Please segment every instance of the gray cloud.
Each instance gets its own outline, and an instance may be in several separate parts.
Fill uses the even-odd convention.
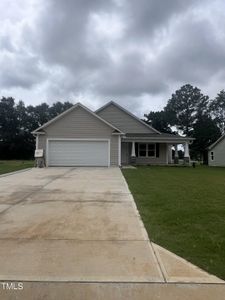
[[[194,21],[190,24],[189,20],[187,19],[182,21],[183,23],[176,31],[176,35],[160,56],[159,63],[160,68],[167,78],[174,81],[191,82],[201,84],[206,84],[210,77],[211,77],[225,68],[225,52],[221,51],[225,46],[225,40],[220,39],[217,35],[215,31],[213,31],[212,25],[206,20]]]
[[[125,0],[123,8],[124,14],[129,25],[129,29],[128,32],[132,38],[138,39],[141,38],[150,39],[152,38],[152,34],[157,32],[167,26],[172,19],[182,13],[187,12],[187,10],[192,8],[194,4],[198,3],[200,0],[188,0],[190,1],[182,0],[163,0],[159,1],[155,0],[142,0],[138,1],[134,0]]]
[[[37,57],[30,56],[21,54],[17,54],[15,57],[13,54],[6,53],[3,55],[1,55],[0,62],[1,67],[0,80],[0,86],[5,87],[3,88],[19,87],[27,89],[31,88],[35,85],[40,83],[44,79],[44,75],[45,71],[41,69],[41,67],[37,58]]]
[[[145,57],[143,53],[142,54],[136,51],[124,54],[121,58],[118,64],[111,64],[110,68],[102,71],[97,81],[96,89],[105,95],[109,95],[113,97],[123,97],[127,95],[138,96],[145,94],[156,94],[167,90],[167,86],[164,82],[159,79],[160,74],[155,73],[155,65],[145,61]]]
[[[107,53],[103,52],[104,48],[99,46],[95,52],[93,43],[89,43],[88,37],[91,33],[91,28],[88,27],[91,13],[93,12],[97,13],[105,9],[106,11],[110,7],[111,1],[95,0],[89,0],[85,1],[79,0],[74,1],[74,0],[63,1],[59,0],[49,0],[45,10],[38,22],[38,30],[36,33],[38,40],[34,34],[36,40],[36,44],[43,58],[47,63],[66,66],[68,68],[74,70],[92,70],[96,69],[104,63],[107,63],[108,57]]]
[[[141,115],[147,109],[161,109],[174,89],[185,83],[189,82],[214,95],[224,87],[225,47],[224,33],[222,29],[225,25],[225,3],[221,0],[211,1],[193,0],[189,1],[179,0],[139,0],[112,0],[108,1],[100,0],[69,0],[65,1],[57,0],[18,0],[18,5],[11,1],[11,7],[7,6],[8,1],[3,0],[0,5],[3,15],[0,22],[0,61],[1,65],[0,88],[19,99],[21,95],[31,95],[24,101],[29,102],[33,95],[41,100],[68,99],[74,100],[78,98],[94,108],[109,99],[114,99]],[[13,94],[16,87],[26,91],[20,94]]]

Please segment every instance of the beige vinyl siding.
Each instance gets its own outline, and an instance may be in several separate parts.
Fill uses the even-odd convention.
[[[163,143],[160,143],[159,146],[159,157],[136,157],[136,164],[139,165],[163,165],[167,164],[167,144]],[[126,142],[122,143],[122,150],[121,148],[122,156],[122,164],[128,164],[130,163],[131,151],[132,144],[130,143],[124,143]],[[127,155],[127,159],[126,157]]]
[[[122,165],[126,165],[129,164],[130,160],[131,151],[131,147],[130,143],[122,142],[121,145],[121,163]]]
[[[219,143],[215,145],[215,147],[211,149],[208,153],[208,164],[211,166],[225,166],[225,138],[223,138]],[[211,152],[213,152],[214,160],[211,160]]]
[[[44,153],[46,154],[46,143],[47,139],[52,138],[60,138],[89,139],[110,139],[110,165],[118,165],[118,136],[113,136],[112,133],[115,130],[85,110],[81,107],[77,107],[77,108],[67,114],[60,119],[54,122],[44,129],[46,135],[40,135],[39,138],[38,149],[44,149]]]
[[[100,117],[104,119],[125,133],[154,133],[154,131],[143,124],[125,112],[114,105],[110,103],[110,105],[106,107],[98,112],[97,113]]]
[[[43,149],[44,150],[44,154],[45,154],[46,148],[46,135],[39,135],[38,142],[38,149]]]
[[[72,138],[102,138],[109,137],[113,131],[114,130],[81,107],[77,107],[77,108],[73,110],[61,118],[49,125],[45,130],[49,136],[53,137]]]
[[[112,167],[113,166],[117,166],[118,164],[118,137],[119,136],[115,135],[111,137],[110,155],[110,159]]]

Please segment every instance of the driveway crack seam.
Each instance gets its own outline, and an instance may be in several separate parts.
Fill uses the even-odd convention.
[[[71,169],[70,170],[65,172],[66,173],[61,174],[53,179],[52,179],[42,186],[42,187],[35,191],[30,192],[29,194],[24,197],[14,204],[9,206],[9,207],[4,210],[0,212],[0,216],[7,212],[9,210],[13,207],[15,207],[17,205],[21,204],[23,202],[33,194],[35,194],[39,192],[45,187],[49,184],[63,176],[64,176],[69,173],[73,171],[73,170],[77,168],[73,168]]]
[[[149,240],[150,246],[151,247],[154,254],[160,270],[162,275],[165,282],[167,283],[166,274],[164,272],[163,266],[162,266],[158,256],[153,245],[152,244],[151,240]]]

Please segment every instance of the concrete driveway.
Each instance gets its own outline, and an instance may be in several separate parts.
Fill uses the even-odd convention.
[[[149,281],[160,282],[163,278],[135,206],[120,169],[116,168],[50,168],[46,169],[36,169],[1,178],[1,192],[0,237],[1,241],[0,254],[0,279],[4,280],[75,281],[105,281],[136,282]],[[10,263],[6,258],[10,254]]]
[[[150,242],[138,213],[132,196],[119,168],[47,168],[43,169],[33,169],[0,178],[0,281],[25,281],[27,285],[26,294],[37,288],[36,281],[49,291],[50,284],[56,285],[54,291],[61,285],[76,283],[80,287],[76,291],[81,297],[74,298],[74,289],[72,288],[73,299],[86,299],[82,295],[88,291],[91,299],[105,299],[115,283],[117,293],[114,299],[132,299],[131,295],[145,293],[134,299],[144,299],[149,296],[149,287],[143,289],[143,284],[151,283],[152,295],[158,295],[165,292],[165,299],[169,299],[165,288],[160,288],[161,284],[172,283],[211,283],[220,284],[221,280],[202,271],[164,249]],[[204,285],[200,291],[209,295],[209,287]],[[211,291],[212,295],[216,294],[213,287]],[[61,293],[60,299],[66,295]],[[173,293],[170,299],[175,299]],[[194,298],[187,292],[187,296]],[[128,285],[126,290],[123,284]],[[93,289],[96,284],[98,289]],[[169,289],[175,288],[168,285]],[[107,288],[103,284],[108,283]]]

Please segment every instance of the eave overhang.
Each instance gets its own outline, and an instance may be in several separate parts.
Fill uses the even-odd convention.
[[[158,136],[150,137],[142,137],[138,136],[136,138],[135,136],[131,137],[123,136],[122,139],[123,142],[134,142],[132,141],[139,142],[147,142],[160,143],[177,144],[181,144],[186,142],[190,143],[193,142],[194,138],[184,137],[175,137],[177,136],[171,137],[161,137],[159,134]]]
[[[43,131],[34,131],[30,133],[35,136],[38,135],[43,135],[47,134]]]

